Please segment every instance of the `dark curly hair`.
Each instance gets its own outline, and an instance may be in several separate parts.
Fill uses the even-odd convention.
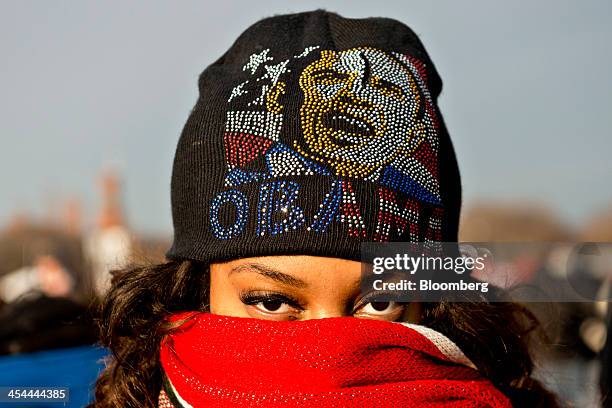
[[[193,261],[171,261],[159,265],[133,267],[113,272],[113,285],[102,304],[100,317],[101,343],[113,352],[107,366],[96,382],[95,399],[90,408],[124,407],[155,408],[162,384],[162,373],[159,361],[159,348],[162,338],[175,328],[166,323],[166,316],[179,311],[208,311],[209,266]],[[423,303],[420,323],[443,333],[455,342],[475,364],[483,376],[487,378],[517,406],[544,407],[558,407],[556,397],[531,377],[534,365],[529,349],[529,339],[538,326],[537,320],[529,310],[520,304],[509,302],[451,302]]]

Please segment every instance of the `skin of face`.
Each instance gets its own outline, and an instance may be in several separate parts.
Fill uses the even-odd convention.
[[[367,177],[400,155],[410,154],[405,147],[418,145],[417,141],[424,137],[424,125],[416,119],[421,97],[414,79],[407,69],[382,51],[368,48],[340,51],[323,51],[320,58],[305,68],[300,76],[299,83],[304,95],[304,102],[301,108],[300,115],[306,149],[302,148],[299,142],[295,142],[296,148],[313,159],[329,163],[339,175],[355,177]]]
[[[404,304],[396,302],[377,302],[373,294],[361,294],[360,288],[361,266],[359,262],[336,258],[300,255],[243,258],[222,263],[210,264],[210,313],[222,315],[284,321],[349,316],[390,321],[400,321],[417,322],[419,313],[418,304]]]

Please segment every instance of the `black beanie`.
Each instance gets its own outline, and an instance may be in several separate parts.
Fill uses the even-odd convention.
[[[321,10],[277,16],[262,20],[247,29],[221,58],[204,70],[199,79],[199,97],[181,134],[175,157],[171,184],[174,242],[167,254],[169,259],[190,259],[208,262],[255,256],[294,254],[327,256],[360,260],[360,243],[371,241],[435,241],[456,242],[461,201],[460,177],[453,148],[437,105],[442,83],[434,65],[414,32],[399,21],[383,18],[349,19]]]

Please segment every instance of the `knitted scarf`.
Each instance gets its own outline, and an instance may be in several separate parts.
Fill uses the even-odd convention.
[[[443,407],[511,407],[509,400],[478,372],[474,365],[451,340],[436,331],[417,325],[344,317],[292,322],[280,322],[191,312],[175,315],[170,319],[181,326],[176,331],[165,338],[161,345],[160,356],[164,374],[164,385],[159,397],[159,408],[182,407],[409,407],[415,406]]]

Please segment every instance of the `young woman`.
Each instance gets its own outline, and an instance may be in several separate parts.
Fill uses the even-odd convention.
[[[555,399],[531,376],[533,365],[526,336],[537,326],[534,317],[520,305],[501,301],[504,294],[468,295],[464,302],[406,303],[380,300],[379,293],[360,291],[362,242],[456,242],[462,189],[453,148],[436,103],[442,83],[421,42],[407,26],[390,19],[348,19],[322,11],[266,18],[246,30],[226,53],[204,71],[199,80],[200,96],[181,135],[175,158],[172,182],[172,204],[175,236],[165,264],[132,268],[115,272],[112,287],[104,302],[101,321],[103,343],[113,351],[113,358],[97,382],[95,407],[264,406],[511,406],[555,406]]]

